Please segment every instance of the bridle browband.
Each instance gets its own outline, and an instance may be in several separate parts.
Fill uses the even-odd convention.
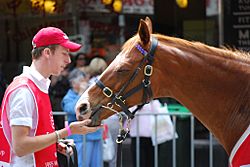
[[[147,103],[151,100],[152,100],[153,95],[151,87],[150,77],[153,73],[153,69],[152,65],[154,60],[154,54],[158,44],[158,40],[156,38],[152,37],[151,38],[151,44],[150,49],[148,52],[144,49],[138,44],[135,46],[140,53],[144,56],[142,60],[137,67],[128,81],[123,86],[118,93],[114,93],[109,87],[105,86],[103,82],[101,80],[97,79],[96,78],[96,83],[98,87],[102,89],[103,94],[107,97],[111,98],[111,101],[108,103],[106,108],[108,108],[112,109],[114,104],[115,104],[122,109],[122,111],[126,114],[129,119],[133,119],[134,117],[135,112],[131,112],[128,107],[125,103],[125,100],[132,95],[137,92],[141,89],[143,89],[143,93],[142,100],[143,104]],[[146,64],[144,68],[144,78],[141,83],[127,92],[126,94],[122,95],[124,91],[128,86],[135,78],[145,62],[146,62]],[[100,106],[96,108],[94,112],[93,111],[90,117],[90,118],[95,115],[102,106],[100,104]]]

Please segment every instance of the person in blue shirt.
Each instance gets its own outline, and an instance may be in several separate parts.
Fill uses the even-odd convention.
[[[100,129],[95,132],[87,135],[73,135],[67,138],[72,139],[73,139],[77,149],[78,157],[78,166],[81,167],[103,167],[102,150],[102,129]],[[69,124],[72,122],[77,121],[74,108],[81,94],[87,89],[88,85],[88,76],[84,73],[81,71],[77,69],[78,70],[73,70],[69,75],[69,79],[71,86],[67,93],[64,97],[61,103],[62,104],[62,108],[67,114],[67,119]],[[84,142],[84,136],[86,140]]]

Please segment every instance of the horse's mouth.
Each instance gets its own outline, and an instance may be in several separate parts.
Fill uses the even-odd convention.
[[[89,118],[91,119],[90,127],[91,126],[97,126],[101,125],[100,113],[102,112],[102,107],[101,106],[103,105],[97,105],[97,106],[91,109],[91,114]]]
[[[101,121],[99,117],[102,109],[101,106],[99,106],[99,105],[95,107],[91,109],[91,108],[86,109],[86,107],[83,111],[80,107],[80,115],[78,116],[79,120],[91,119],[91,123],[87,126],[93,127],[101,125]]]

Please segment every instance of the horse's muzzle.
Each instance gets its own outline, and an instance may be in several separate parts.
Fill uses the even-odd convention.
[[[87,126],[98,126],[102,123],[101,122],[99,119],[99,115],[100,111],[99,113],[100,107],[98,106],[97,108],[93,109],[90,108],[90,102],[89,104],[88,100],[82,100],[80,105],[79,108],[79,115],[77,115],[77,119],[80,120],[91,119],[91,123]]]

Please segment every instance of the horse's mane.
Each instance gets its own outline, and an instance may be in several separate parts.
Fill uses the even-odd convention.
[[[209,46],[203,43],[194,41],[189,41],[184,39],[173,37],[167,36],[160,34],[152,34],[160,41],[162,41],[166,43],[171,46],[176,47],[180,47],[189,49],[193,49],[197,51],[202,53],[206,53],[212,55],[221,56],[243,62],[249,64],[250,64],[250,53],[240,50],[238,50],[234,48],[224,47],[218,48],[211,46]],[[126,42],[121,49],[130,50],[135,46],[135,44],[139,42],[139,36],[137,33],[136,35],[132,37],[128,40]]]

